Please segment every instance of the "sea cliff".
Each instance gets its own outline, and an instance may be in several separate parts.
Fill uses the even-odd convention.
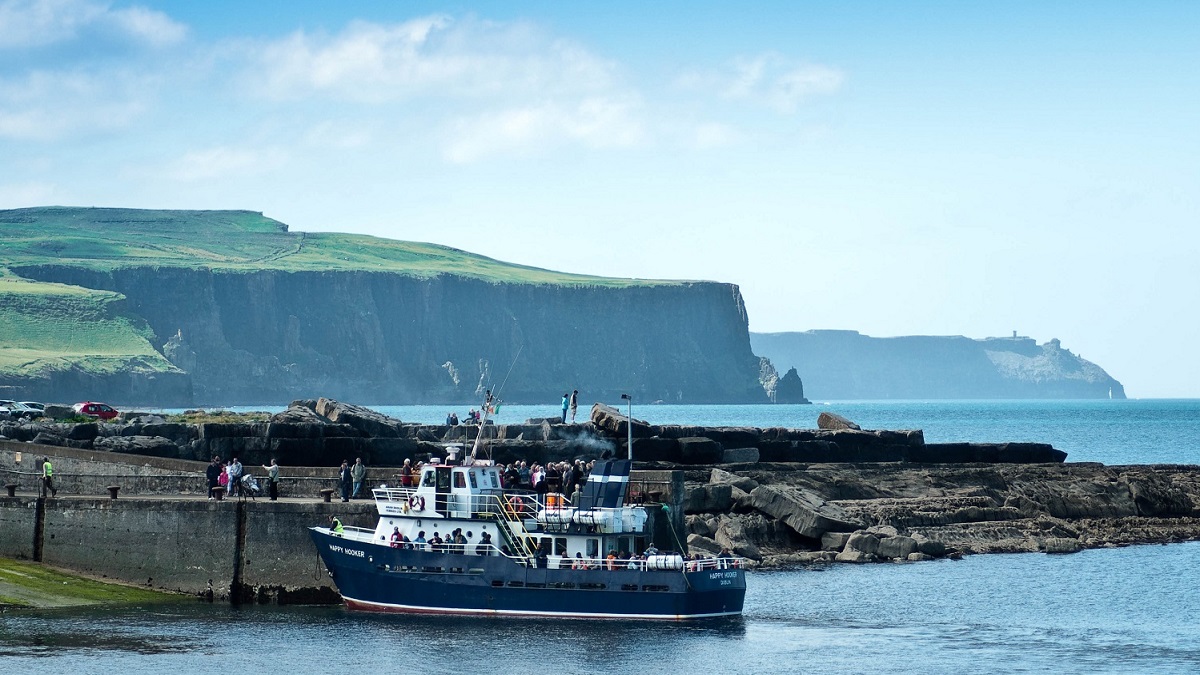
[[[14,275],[0,291],[0,312],[36,330],[16,333],[0,347],[0,384],[14,397],[67,401],[103,396],[116,402],[162,406],[280,404],[317,390],[356,400],[414,403],[478,401],[486,388],[504,384],[503,397],[514,402],[557,400],[565,391],[580,388],[601,399],[632,393],[638,400],[680,403],[749,403],[769,400],[759,379],[761,364],[750,348],[746,310],[737,285],[700,281],[650,281],[588,277],[512,265],[444,247],[350,235],[298,233],[258,213],[46,208],[0,211],[0,272]],[[55,293],[83,297],[69,314],[53,304],[28,300]],[[99,336],[93,341],[67,338],[86,329]],[[96,361],[118,343],[123,346],[102,365]],[[134,365],[151,362],[154,367],[140,375]]]
[[[755,353],[771,360],[777,369],[798,368],[809,397],[821,400],[930,399],[1049,399],[1126,398],[1123,386],[1099,366],[1067,350],[1056,338],[1039,345],[1031,338],[1018,336],[977,340],[959,336],[913,336],[877,338],[846,330],[814,330],[805,332],[753,333],[749,336]]]

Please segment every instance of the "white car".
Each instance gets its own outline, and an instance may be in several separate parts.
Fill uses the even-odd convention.
[[[9,400],[0,400],[0,408],[7,412],[7,417],[14,419],[30,419],[42,416],[42,411],[31,407],[23,403]]]

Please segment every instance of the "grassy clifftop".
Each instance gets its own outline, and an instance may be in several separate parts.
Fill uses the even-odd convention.
[[[33,282],[11,277],[0,277],[0,374],[23,377],[40,377],[55,371],[74,369],[94,375],[107,375],[118,371],[137,372],[167,372],[176,370],[149,342],[152,333],[144,322],[123,312],[124,297],[116,292],[99,291],[61,284]]]
[[[507,263],[445,246],[350,234],[289,232],[287,225],[251,211],[199,211],[56,207],[0,210],[0,266],[17,267],[28,265],[59,264],[103,271],[138,266],[159,266],[244,271],[271,269],[286,271],[367,271],[390,272],[423,278],[446,274],[509,283],[619,287],[672,284],[668,281],[644,281],[571,274]]]

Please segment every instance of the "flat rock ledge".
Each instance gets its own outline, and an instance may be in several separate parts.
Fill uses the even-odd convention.
[[[1091,548],[1200,540],[1200,466],[1154,465],[1109,467],[1098,464],[996,465],[929,465],[917,467],[901,464],[746,465],[735,472],[724,468],[686,471],[685,519],[691,548],[705,552],[727,547],[764,568],[833,563],[912,562],[961,557],[965,554],[1024,552],[1067,554]]]

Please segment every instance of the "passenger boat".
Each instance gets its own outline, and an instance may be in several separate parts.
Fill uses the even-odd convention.
[[[348,609],[389,612],[599,618],[684,620],[740,615],[747,583],[742,559],[730,556],[689,559],[680,552],[659,552],[647,544],[647,506],[628,503],[630,460],[597,461],[574,505],[561,493],[538,494],[502,489],[500,469],[489,461],[449,460],[424,464],[415,487],[381,487],[373,491],[379,518],[375,529],[344,527],[340,533],[325,527],[310,527],[312,539]],[[435,532],[445,537],[459,530],[467,544],[429,545]],[[618,552],[647,551],[625,560]]]

